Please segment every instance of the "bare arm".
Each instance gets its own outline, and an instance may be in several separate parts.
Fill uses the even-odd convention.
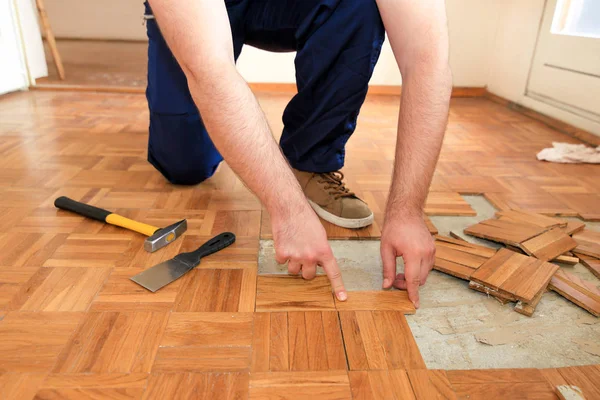
[[[392,48],[402,75],[403,82],[394,171],[386,212],[386,217],[382,238],[382,257],[384,265],[384,287],[396,286],[409,291],[409,296],[418,308],[418,287],[424,283],[433,265],[435,249],[433,242],[422,219],[422,211],[439,154],[446,126],[452,84],[448,58],[448,38],[445,5],[444,0],[378,0],[378,4]],[[396,256],[402,256],[405,263],[405,274],[395,275]]]
[[[224,1],[204,0],[182,0],[175,2],[168,0],[150,0],[153,11],[165,39],[186,75],[191,94],[202,116],[203,121],[212,140],[230,166],[250,189],[258,196],[270,213],[273,223],[278,261],[287,262],[296,274],[302,270],[303,277],[310,278],[314,276],[316,265],[323,265],[339,298],[344,289],[339,270],[332,254],[322,225],[308,204],[300,187],[272,135],[265,117],[250,89],[235,67],[232,39],[226,7]]]

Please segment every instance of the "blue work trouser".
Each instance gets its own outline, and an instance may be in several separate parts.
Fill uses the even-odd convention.
[[[291,166],[302,171],[319,172],[331,172],[342,168],[345,154],[344,146],[356,127],[356,120],[366,95],[370,79],[384,40],[384,29],[375,0],[226,0],[236,61],[244,44],[271,51],[297,51],[295,62],[298,92],[286,107],[283,115],[284,129],[280,141],[280,145]],[[170,182],[178,184],[196,184],[212,176],[222,159],[210,138],[189,92],[186,77],[163,39],[155,20],[151,19],[146,22],[149,41],[148,56],[148,84],[146,93],[150,112],[150,130],[148,150],[148,159]],[[146,14],[151,15],[151,10],[146,3]]]

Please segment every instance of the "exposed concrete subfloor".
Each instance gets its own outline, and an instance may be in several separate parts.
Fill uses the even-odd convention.
[[[435,369],[524,368],[543,368],[593,364],[600,364],[600,320],[553,292],[545,293],[532,318],[513,312],[513,303],[503,305],[494,299],[468,288],[468,282],[432,270],[426,285],[420,289],[421,306],[416,315],[406,316],[428,368]],[[382,283],[382,267],[379,251],[379,241],[367,240],[329,241],[344,275],[344,281],[348,290],[380,290]],[[474,238],[462,233],[464,228],[479,221],[493,217],[495,210],[482,196],[463,196],[477,212],[477,217],[430,217],[440,233],[447,235],[450,230],[473,242],[478,242],[493,247],[499,247],[496,243]],[[259,257],[259,273],[287,273],[287,267],[275,264],[273,241],[261,241]],[[599,282],[584,266],[563,266],[585,280]],[[600,230],[600,223],[586,223],[588,228]],[[404,267],[399,259],[398,272]]]

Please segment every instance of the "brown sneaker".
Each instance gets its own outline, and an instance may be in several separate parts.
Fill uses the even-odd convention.
[[[319,173],[305,172],[294,169],[292,169],[301,186],[304,193],[312,207],[319,216],[330,223],[346,228],[361,228],[372,224],[374,217],[372,211],[368,208],[367,204],[360,199],[343,184],[343,174],[339,171],[327,173]]]

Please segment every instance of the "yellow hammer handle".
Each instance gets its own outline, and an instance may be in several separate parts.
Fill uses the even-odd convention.
[[[106,222],[110,224],[122,227],[148,236],[152,236],[159,228],[146,224],[135,221],[121,216],[116,214],[109,214],[106,218]]]

